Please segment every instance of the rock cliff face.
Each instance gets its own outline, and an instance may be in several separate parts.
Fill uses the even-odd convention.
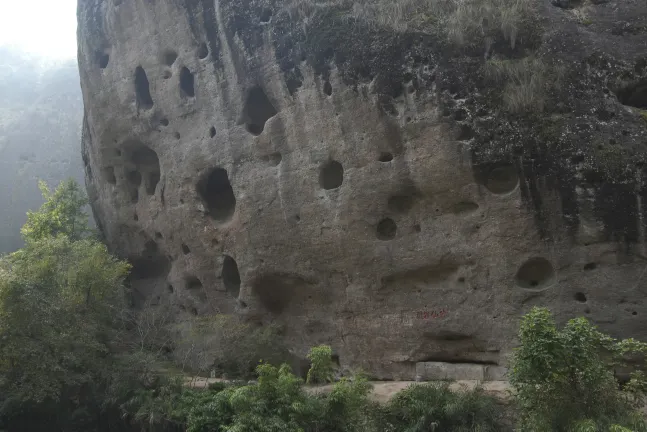
[[[330,343],[343,366],[364,368],[377,378],[413,379],[417,362],[445,361],[502,364],[514,344],[519,316],[534,305],[548,305],[562,321],[583,314],[615,336],[647,338],[645,229],[647,213],[647,115],[647,6],[643,1],[573,2],[476,0],[459,9],[450,1],[333,2],[252,0],[84,0],[79,2],[79,59],[85,107],[83,149],[87,185],[97,222],[112,250],[134,263],[132,284],[143,300],[170,298],[181,315],[238,314],[246,319],[284,324],[286,341],[300,357],[314,344]]]

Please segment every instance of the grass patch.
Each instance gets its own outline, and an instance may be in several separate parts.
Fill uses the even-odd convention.
[[[503,85],[502,95],[504,107],[509,111],[514,113],[525,112],[543,112],[547,98],[547,90],[555,86],[559,86],[561,81],[561,72],[553,70],[540,59],[533,57],[527,57],[519,60],[505,60],[497,58],[490,59],[486,62],[484,70],[486,78],[495,85]]]
[[[487,48],[497,40],[502,39],[509,43],[512,48],[516,46],[523,29],[532,27],[533,21],[537,14],[536,5],[532,0],[356,0],[334,0],[326,2],[318,2],[314,0],[294,0],[286,7],[293,18],[303,20],[306,24],[320,10],[325,7],[336,6],[349,11],[347,16],[369,23],[399,31],[415,31],[440,34],[450,43],[460,46],[482,46]]]

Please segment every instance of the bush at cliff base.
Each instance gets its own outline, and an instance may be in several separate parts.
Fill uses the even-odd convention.
[[[522,318],[519,334],[520,344],[512,359],[510,380],[515,390],[520,416],[520,429],[524,431],[603,431],[628,429],[634,431],[646,431],[647,426],[637,409],[643,405],[647,383],[642,372],[638,371],[632,374],[630,381],[621,387],[614,376],[616,367],[627,366],[627,359],[637,356],[641,359],[647,351],[647,344],[630,339],[616,340],[600,332],[584,318],[570,319],[563,328],[558,329],[550,312],[543,308],[535,308]]]

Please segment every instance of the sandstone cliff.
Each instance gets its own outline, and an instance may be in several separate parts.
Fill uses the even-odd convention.
[[[79,60],[85,108],[83,147],[87,186],[97,222],[112,250],[134,263],[132,282],[140,300],[171,298],[179,316],[233,313],[254,321],[285,323],[285,339],[298,356],[318,342],[332,345],[342,366],[362,367],[378,378],[413,379],[417,361],[442,361],[502,364],[514,341],[519,315],[534,305],[548,305],[561,320],[583,314],[614,335],[647,338],[645,220],[647,213],[647,158],[647,6],[644,1],[452,0],[353,1],[273,0],[79,0]]]

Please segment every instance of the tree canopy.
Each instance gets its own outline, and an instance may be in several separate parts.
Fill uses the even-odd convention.
[[[30,212],[22,232],[27,244],[24,248],[0,259],[0,402],[0,413],[7,417],[16,417],[28,407],[45,416],[67,417],[58,411],[62,409],[77,416],[77,409],[87,410],[87,402],[79,399],[99,400],[97,395],[105,385],[112,366],[114,350],[112,344],[120,325],[118,321],[124,306],[124,282],[130,265],[111,256],[103,244],[88,236],[87,215],[83,209],[87,202],[82,190],[73,179],[61,183],[52,193],[43,182],[40,186],[46,201],[38,211]]]
[[[41,240],[61,234],[66,236],[72,241],[80,240],[90,232],[88,225],[88,215],[83,209],[88,203],[87,198],[77,182],[73,179],[64,180],[52,193],[44,181],[38,183],[45,202],[38,211],[27,211],[27,221],[21,230],[22,235],[26,242]]]

